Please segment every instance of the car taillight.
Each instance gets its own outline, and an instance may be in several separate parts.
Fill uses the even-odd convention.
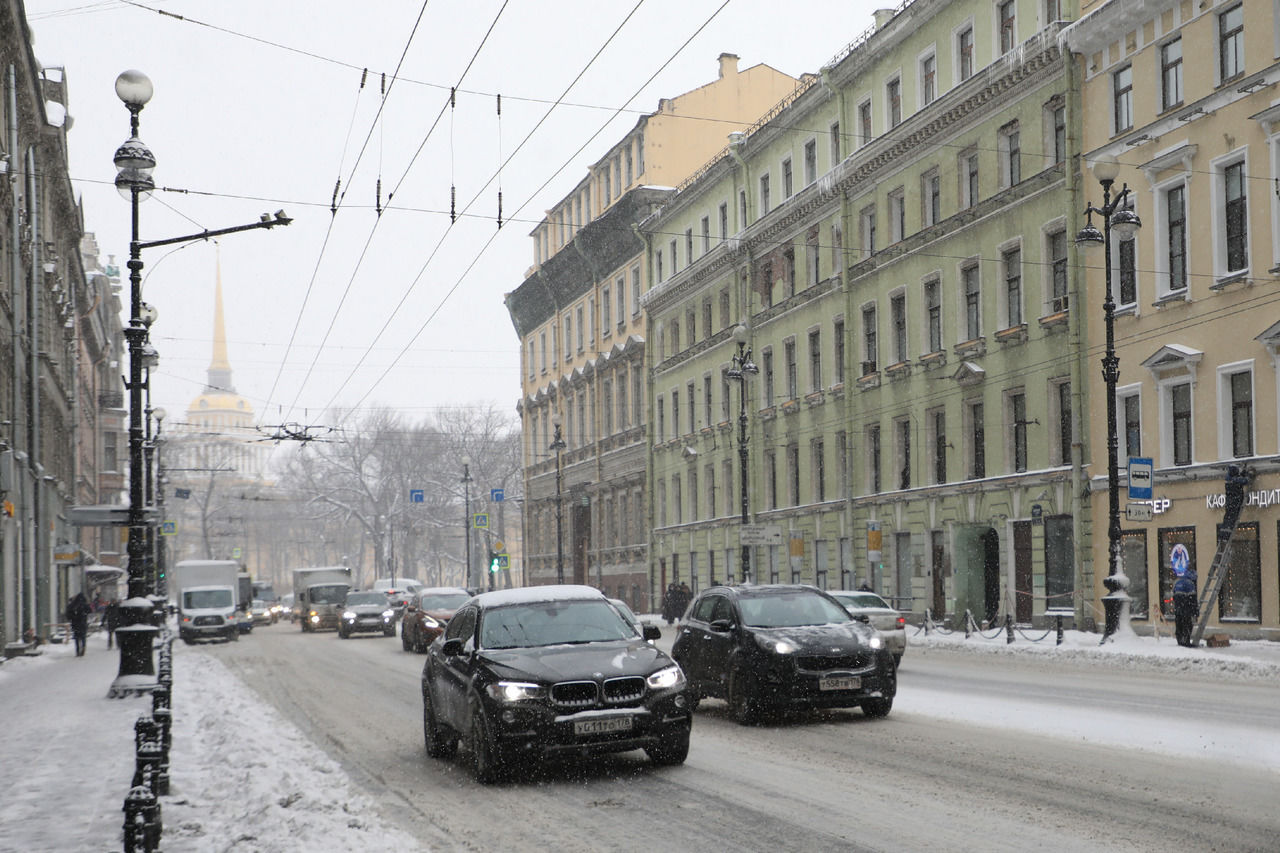
[[[901,616],[896,617],[896,628],[901,629],[905,627],[905,618]]]

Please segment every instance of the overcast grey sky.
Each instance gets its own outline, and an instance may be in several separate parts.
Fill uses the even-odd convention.
[[[584,176],[586,168],[659,101],[715,80],[720,52],[738,53],[741,69],[762,62],[794,76],[817,69],[871,25],[875,2],[824,0],[374,0],[362,4],[329,0],[178,0],[174,2],[26,0],[38,58],[45,66],[65,66],[69,89],[71,175],[84,204],[85,226],[122,267],[128,253],[129,205],[114,191],[112,154],[128,135],[128,114],[112,88],[118,72],[135,67],[151,77],[156,94],[141,114],[141,138],[157,156],[156,185],[189,192],[159,192],[141,208],[143,241],[251,222],[281,208],[296,220],[289,228],[253,231],[181,249],[147,249],[143,297],[160,311],[151,335],[162,359],[153,381],[153,400],[178,418],[203,387],[210,358],[216,258],[220,256],[234,388],[251,402],[261,423],[323,422],[326,407],[389,405],[417,420],[439,406],[492,405],[513,413],[519,394],[519,345],[501,299],[521,282],[533,256],[529,233],[538,219]],[[523,145],[501,172],[504,226],[495,226],[499,164]],[[457,187],[458,222],[450,225],[450,184]],[[344,191],[336,216],[329,211],[339,177]],[[459,87],[455,108],[447,108],[450,86]]]

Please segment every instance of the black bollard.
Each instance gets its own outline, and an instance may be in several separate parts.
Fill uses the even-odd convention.
[[[152,835],[148,821],[152,811],[152,806],[158,807],[155,797],[148,787],[139,785],[132,788],[125,797],[123,808],[125,816],[123,829],[125,853],[152,853],[156,847],[151,843]]]
[[[159,767],[162,749],[161,744],[157,741],[147,741],[137,746],[135,762],[135,772],[132,783],[133,787],[142,786],[151,787],[153,778]]]
[[[142,714],[135,723],[135,750],[140,749],[144,743],[157,740],[160,734],[158,725],[153,717],[147,714]]]
[[[1012,644],[1014,641],[1014,628],[1011,614],[1006,614],[1005,621],[1007,636],[1007,644]]]
[[[1063,642],[1064,637],[1063,622],[1063,618],[1061,614],[1056,616],[1056,645],[1060,646]]]

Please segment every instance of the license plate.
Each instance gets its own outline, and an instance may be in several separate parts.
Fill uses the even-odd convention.
[[[819,688],[824,691],[845,690],[850,690],[859,689],[861,685],[861,681],[860,677],[852,676],[842,676],[838,677],[824,677],[819,679]]]
[[[574,723],[575,735],[589,735],[604,734],[631,730],[633,726],[633,718],[629,717],[613,717],[582,720]]]

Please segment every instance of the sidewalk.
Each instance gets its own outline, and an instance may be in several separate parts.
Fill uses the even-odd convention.
[[[248,689],[213,656],[175,642],[170,796],[160,797],[163,827],[162,850],[188,853],[222,853],[229,850],[290,851],[341,850],[353,853],[421,850],[415,839],[379,823],[375,803],[352,786],[342,768]],[[134,722],[152,707],[150,697],[105,698],[119,667],[119,651],[106,649],[106,634],[91,634],[85,656],[75,658],[72,644],[42,644],[39,656],[15,658],[0,665],[0,764],[10,775],[0,833],[0,853],[95,853],[122,850],[123,800],[131,785],[135,762]]]

